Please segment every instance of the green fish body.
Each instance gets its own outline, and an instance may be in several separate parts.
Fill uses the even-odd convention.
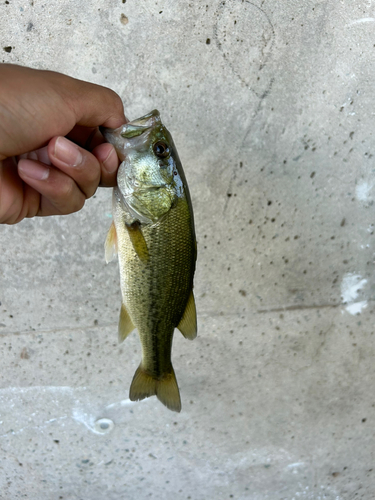
[[[113,192],[113,221],[106,240],[105,249],[107,263],[118,253],[122,296],[122,302],[119,325],[119,340],[124,340],[134,328],[138,329],[142,347],[142,360],[134,376],[130,389],[129,397],[133,401],[156,395],[161,402],[171,410],[181,411],[181,404],[179,391],[171,360],[173,334],[176,326],[187,339],[194,339],[197,334],[196,313],[193,292],[193,280],[196,258],[196,243],[192,207],[188,187],[176,149],[170,134],[161,122],[159,112],[155,110],[149,114],[114,130],[103,129],[103,134],[107,141],[113,144],[121,161],[117,178],[118,185]]]

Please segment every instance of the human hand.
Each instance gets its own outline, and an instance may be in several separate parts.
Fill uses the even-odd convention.
[[[53,72],[37,70],[8,64],[0,64],[0,223],[14,224],[26,217],[69,214],[81,209],[87,199],[94,194],[98,186],[116,186],[116,175],[119,162],[113,146],[105,142],[98,129],[100,125],[111,128],[116,128],[127,122],[120,97],[109,89]]]

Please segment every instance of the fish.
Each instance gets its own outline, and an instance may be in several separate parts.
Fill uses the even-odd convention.
[[[154,395],[171,411],[181,412],[180,393],[171,358],[174,331],[177,327],[186,339],[193,340],[197,335],[197,318],[193,287],[197,255],[197,248],[192,205],[189,190],[181,163],[171,135],[162,122],[158,109],[153,111],[116,129],[100,128],[105,140],[113,145],[121,162],[117,175],[117,186],[113,189],[112,204],[113,220],[105,242],[105,257],[107,264],[118,254],[122,300],[118,330],[119,342],[123,341],[136,327],[140,338],[142,349],[141,363],[135,373],[129,391],[129,399],[135,402]]]

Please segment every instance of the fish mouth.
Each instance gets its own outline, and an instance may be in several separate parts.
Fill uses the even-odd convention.
[[[99,130],[103,136],[104,138],[106,133],[115,130],[113,129],[102,126],[99,126]]]
[[[135,126],[143,126],[152,127],[157,123],[161,123],[160,114],[158,110],[154,109],[149,113],[129,123]]]
[[[122,130],[120,134],[122,138],[129,139],[140,136],[146,132],[148,132],[155,127],[156,124],[161,123],[160,115],[159,111],[155,109],[142,117],[123,125]]]
[[[105,139],[109,141],[112,136],[116,133],[120,135],[124,138],[130,138],[138,136],[142,134],[152,128],[158,123],[161,123],[160,114],[158,110],[154,109],[154,110],[144,116],[124,124],[116,129],[106,128],[108,127],[99,126],[99,129]]]
[[[99,130],[105,140],[106,141],[112,144],[113,142],[114,132],[118,129],[113,129],[101,126],[99,126]],[[119,127],[122,128],[123,126]]]
[[[162,124],[159,111],[155,109],[149,113],[139,118],[125,124],[115,129],[100,126],[99,129],[106,142],[112,144],[115,148],[120,160],[124,161],[127,152],[132,149],[136,149],[147,143],[151,134],[155,127],[163,126]]]

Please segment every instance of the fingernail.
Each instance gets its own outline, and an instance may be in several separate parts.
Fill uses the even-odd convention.
[[[116,171],[118,167],[118,164],[114,159],[113,155],[116,153],[114,148],[111,148],[111,149],[107,157],[103,162],[103,164],[108,173],[112,173]]]
[[[50,169],[47,167],[42,166],[42,165],[31,160],[23,159],[18,164],[18,169],[26,176],[32,179],[37,180],[45,180],[49,177]]]
[[[77,146],[76,146],[64,137],[58,137],[55,144],[54,156],[58,159],[69,166],[75,167],[79,165],[82,161],[82,155],[79,150]]]

